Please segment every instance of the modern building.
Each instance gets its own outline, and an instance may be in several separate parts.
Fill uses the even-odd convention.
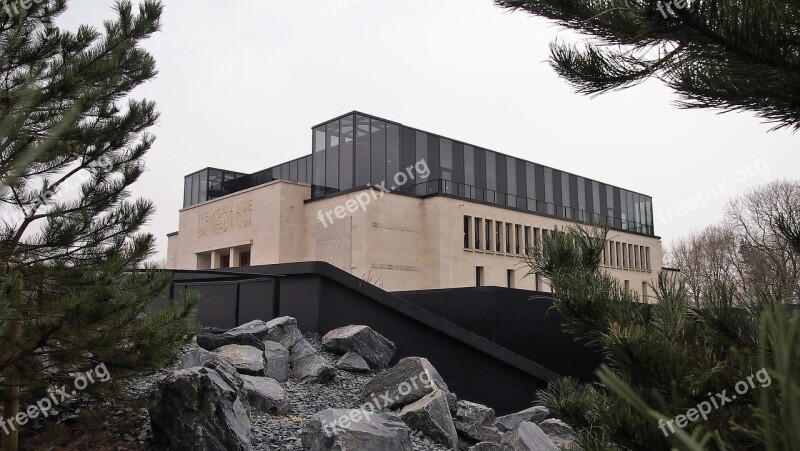
[[[251,174],[208,167],[185,177],[184,208],[180,210],[179,231],[169,235],[167,266],[172,269],[209,269],[307,261],[324,261],[390,291],[464,287],[480,285],[505,286],[544,291],[549,289],[541,277],[530,273],[523,260],[527,247],[539,245],[545,233],[577,223],[611,226],[611,231],[603,262],[604,268],[635,290],[647,296],[647,286],[661,270],[663,253],[660,238],[654,234],[652,197],[359,112],[352,112],[312,128],[312,154]]]

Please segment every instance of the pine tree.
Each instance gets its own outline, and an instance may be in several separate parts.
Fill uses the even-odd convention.
[[[136,11],[128,0],[115,3],[116,19],[105,22],[104,33],[85,25],[73,33],[58,28],[53,20],[66,10],[66,0],[7,3],[0,13],[0,206],[4,218],[0,227],[0,318],[5,322],[0,349],[0,364],[4,386],[4,418],[12,418],[19,409],[20,397],[39,400],[52,385],[71,385],[75,376],[104,364],[112,380],[87,386],[86,395],[116,390],[127,377],[153,371],[173,358],[177,349],[195,329],[193,299],[185,299],[159,310],[150,310],[151,301],[163,294],[170,278],[145,261],[154,253],[154,236],[138,232],[155,210],[152,202],[140,199],[131,201],[128,189],[144,173],[144,157],[155,139],[146,131],[157,122],[158,114],[153,101],[129,99],[130,91],[156,76],[155,61],[139,44],[159,30],[162,6],[158,0],[143,0]],[[15,434],[4,435],[4,450],[17,448]]]
[[[681,95],[680,105],[687,108],[717,108],[725,111],[750,110],[780,127],[800,128],[800,33],[796,25],[800,22],[800,3],[794,0],[495,0],[496,5],[513,10],[521,10],[556,21],[560,25],[595,38],[583,48],[556,42],[551,45],[551,65],[581,93],[596,94],[629,87],[652,77],[661,80]]]
[[[692,301],[682,281],[662,273],[654,289],[658,304],[648,306],[636,303],[636,295],[622,287],[617,279],[598,267],[606,243],[607,229],[591,230],[575,227],[544,237],[541,249],[530,248],[528,260],[532,273],[543,273],[553,286],[555,307],[564,317],[564,329],[603,353],[604,365],[599,372],[603,384],[583,385],[572,379],[560,379],[539,395],[539,400],[577,430],[580,444],[585,451],[615,449],[633,450],[680,449],[765,449],[772,450],[800,449],[800,385],[800,315],[787,309],[788,299],[776,297],[774,289],[754,290],[743,306],[734,287],[722,281],[705,295],[698,306]],[[777,221],[786,238],[799,253],[800,225],[784,217]],[[685,425],[669,421],[702,405],[704,414]],[[738,392],[743,380],[748,386],[744,393]],[[730,400],[726,402],[716,394],[721,393]]]

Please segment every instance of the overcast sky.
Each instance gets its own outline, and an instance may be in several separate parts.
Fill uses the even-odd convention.
[[[548,66],[548,44],[556,38],[576,42],[583,38],[542,19],[497,9],[491,0],[407,0],[392,2],[369,0],[238,0],[231,2],[200,0],[165,0],[163,31],[144,44],[158,61],[159,77],[133,93],[156,101],[162,116],[159,125],[151,131],[159,138],[146,158],[148,172],[132,189],[134,196],[152,199],[159,209],[147,230],[158,238],[159,261],[166,256],[166,234],[177,230],[184,175],[209,166],[250,173],[311,153],[311,126],[354,109],[653,196],[656,228],[664,243],[720,220],[725,202],[748,189],[775,179],[797,178],[800,165],[799,136],[786,131],[767,132],[772,127],[748,112],[719,115],[713,110],[681,110],[673,105],[678,96],[657,81],[593,98],[577,94]],[[73,0],[59,24],[72,31],[81,22],[99,27],[112,16],[113,0]]]

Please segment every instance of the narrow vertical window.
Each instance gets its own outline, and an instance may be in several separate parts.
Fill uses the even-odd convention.
[[[513,237],[512,224],[508,223],[506,223],[505,231],[506,233],[505,239],[506,243],[506,253],[511,255],[512,251],[512,246],[511,242]]]
[[[476,287],[480,287],[484,285],[484,267],[480,266],[476,266],[475,277],[475,285]]]
[[[491,251],[492,249],[492,229],[493,221],[487,219],[486,222],[486,237],[485,250],[487,251]]]
[[[463,240],[465,249],[470,249],[470,229],[471,221],[469,216],[464,216],[464,238]]]
[[[474,234],[475,245],[474,250],[482,250],[481,243],[482,218],[475,218],[474,223],[474,230],[473,234]]]
[[[497,221],[496,223],[495,221],[495,249],[497,253],[501,252],[502,248],[501,234],[502,232],[502,222]]]
[[[525,226],[524,229],[524,253],[527,255],[531,245],[531,227],[529,226]]]
[[[508,288],[515,288],[515,271],[512,269],[508,269],[507,272],[507,284]]]

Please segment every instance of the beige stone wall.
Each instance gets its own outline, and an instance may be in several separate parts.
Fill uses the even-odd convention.
[[[531,245],[536,232],[571,225],[566,221],[441,196],[424,199],[396,194],[381,195],[378,190],[365,190],[308,202],[311,188],[307,184],[277,181],[181,210],[179,235],[169,236],[167,266],[179,269],[200,269],[219,266],[221,256],[230,254],[232,266],[237,266],[239,253],[250,251],[250,265],[319,260],[328,262],[389,291],[475,286],[477,266],[483,267],[483,285],[507,286],[508,271],[513,269],[513,284],[516,288],[550,290],[545,281],[530,275],[521,255],[516,253],[516,225],[523,235],[529,226]],[[640,269],[604,265],[605,269],[639,293],[643,283],[653,282],[661,268],[663,255],[660,239],[612,230],[610,239],[620,244],[650,248],[650,270],[646,269],[646,261],[641,262]],[[464,216],[469,216],[474,234],[474,218],[512,225],[512,254],[505,253],[505,226],[501,230],[502,250],[496,253],[494,242],[490,252],[485,249],[485,231],[481,231],[481,249],[474,249],[474,235],[470,239],[470,249],[464,249],[463,226]],[[523,237],[519,251],[525,252]],[[645,253],[635,247],[638,256]]]

